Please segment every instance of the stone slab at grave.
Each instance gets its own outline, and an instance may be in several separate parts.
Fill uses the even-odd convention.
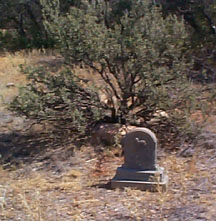
[[[157,138],[153,132],[146,128],[136,128],[127,133],[126,136],[123,138],[122,145],[124,153],[124,163],[121,167],[117,168],[116,175],[111,181],[111,189],[117,188],[132,187],[137,189],[153,191],[166,191],[168,182],[168,178],[165,172],[164,168],[157,166]]]

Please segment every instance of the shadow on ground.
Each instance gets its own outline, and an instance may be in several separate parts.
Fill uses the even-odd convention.
[[[37,134],[31,135],[21,133],[13,132],[8,133],[0,133],[0,162],[4,167],[8,167],[29,164],[33,162],[44,162],[44,165],[49,165],[53,163],[51,162],[65,160],[74,155],[74,150],[73,146],[68,144],[66,148],[62,142],[54,140],[46,135]]]

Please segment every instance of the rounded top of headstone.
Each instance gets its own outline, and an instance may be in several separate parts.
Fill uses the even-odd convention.
[[[149,129],[147,128],[141,127],[139,128],[135,128],[129,131],[126,135],[127,136],[131,134],[131,135],[135,135],[140,133],[138,132],[142,132],[139,134],[148,135],[149,135],[155,143],[157,143],[157,139],[155,134]]]
[[[154,133],[150,130],[146,128],[135,128],[128,132],[123,140],[122,144],[123,146],[125,157],[125,162],[124,167],[131,168],[129,169],[146,170],[154,170],[156,167],[156,157],[157,143],[157,139]]]

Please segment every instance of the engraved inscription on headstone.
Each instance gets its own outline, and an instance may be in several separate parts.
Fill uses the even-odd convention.
[[[121,167],[117,168],[116,175],[111,181],[111,188],[133,187],[144,190],[151,190],[155,191],[158,187],[162,187],[163,190],[166,190],[168,180],[163,168],[157,165],[157,138],[153,132],[146,128],[137,128],[130,131],[123,139],[122,144],[124,152],[125,160],[124,158],[124,163]]]
[[[141,170],[155,170],[156,168],[156,156],[157,144],[157,140],[154,134],[149,129],[145,128],[138,128],[131,131],[131,132],[127,134],[122,143],[125,156],[125,162],[123,166],[125,168]]]

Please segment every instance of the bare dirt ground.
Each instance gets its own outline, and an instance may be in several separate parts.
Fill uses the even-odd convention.
[[[216,137],[216,117],[212,116],[210,122],[202,131],[206,141],[196,145],[192,152],[181,154],[188,157],[179,156],[175,153],[165,152],[162,146],[158,151],[158,164],[166,168],[169,178],[168,192],[158,192],[154,193],[136,190],[127,188],[123,190],[111,190],[109,182],[115,174],[115,169],[123,163],[123,157],[119,156],[117,148],[100,148],[96,149],[89,144],[77,146],[71,143],[61,145],[52,143],[42,135],[32,132],[27,135],[24,130],[29,121],[25,119],[14,115],[6,110],[2,103],[0,113],[0,220],[4,221],[44,221],[48,221],[105,220],[132,220],[153,221],[162,220],[175,221],[184,220],[193,221],[216,220]],[[11,82],[11,78],[7,80],[1,77],[0,86],[2,88],[1,95],[9,100],[13,90],[5,85]],[[0,68],[0,75],[4,76],[5,70]]]

